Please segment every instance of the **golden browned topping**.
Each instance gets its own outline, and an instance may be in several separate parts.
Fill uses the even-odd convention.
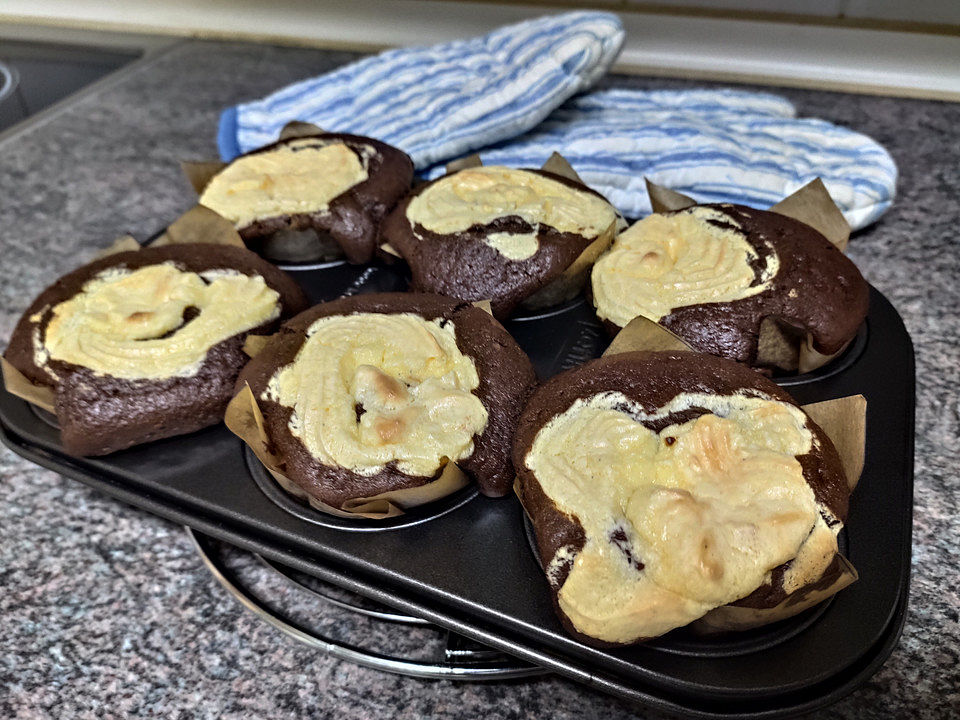
[[[309,327],[308,336],[294,361],[273,374],[263,397],[294,409],[288,427],[319,462],[372,476],[394,460],[402,473],[430,477],[448,460],[461,460],[473,453],[473,438],[484,430],[489,415],[478,397],[472,393],[480,384],[474,361],[459,350],[452,321],[427,320],[415,314],[356,313],[321,317]]]
[[[260,219],[282,216],[326,211],[332,200],[369,177],[365,164],[355,151],[340,141],[314,138],[303,138],[282,144],[273,149],[240,157],[228,165],[210,181],[199,199],[200,203],[233,222],[237,228],[243,228]]]
[[[637,315],[657,322],[676,308],[696,304],[734,301],[758,294],[768,288],[779,267],[778,257],[771,250],[759,274],[754,269],[757,253],[737,227],[734,219],[712,208],[694,207],[687,210],[667,215],[653,214],[631,226],[616,239],[609,252],[599,259],[592,272],[592,288],[598,316],[623,328]]]
[[[744,597],[761,585],[772,569],[796,557],[815,527],[822,524],[814,493],[805,479],[798,457],[811,451],[813,440],[802,411],[790,404],[754,396],[683,393],[655,413],[648,413],[620,393],[607,392],[578,400],[539,431],[524,461],[545,492],[561,511],[578,519],[587,537],[582,550],[561,548],[546,570],[550,576],[576,556],[557,597],[561,608],[581,633],[606,641],[623,643],[658,635],[697,619],[714,608]],[[707,413],[656,432],[644,424],[695,407]],[[836,552],[836,540],[828,529],[826,539]]]
[[[210,270],[199,274],[178,269],[174,263],[168,262],[133,270],[116,268],[103,272],[86,283],[78,294],[55,306],[43,337],[35,338],[35,360],[38,366],[45,366],[50,358],[88,368],[99,374],[129,379],[153,379],[195,375],[213,345],[278,317],[280,313],[279,295],[259,276],[249,276],[233,270]]]
[[[437,234],[452,234],[465,231],[475,225],[485,225],[499,218],[517,216],[534,228],[528,233],[493,233],[485,237],[484,241],[510,260],[524,260],[534,255],[539,247],[537,237],[539,225],[547,225],[562,233],[573,233],[589,238],[598,237],[616,221],[616,212],[611,205],[596,195],[534,172],[497,166],[484,166],[462,170],[434,182],[408,204],[406,213],[409,221]]]

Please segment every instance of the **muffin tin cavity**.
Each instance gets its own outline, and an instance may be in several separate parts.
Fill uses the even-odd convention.
[[[821,367],[807,373],[791,375],[786,373],[780,374],[774,374],[772,379],[778,384],[787,388],[794,386],[813,383],[838,374],[853,366],[866,349],[869,339],[869,326],[870,322],[868,317],[861,325],[856,335],[840,355]]]
[[[59,431],[61,428],[57,416],[37,406],[31,404],[29,407],[35,416],[41,421],[52,428]]]
[[[478,495],[477,487],[473,483],[448,496],[430,503],[411,509],[401,516],[379,520],[360,517],[346,518],[323,512],[312,507],[305,501],[290,494],[280,486],[248,447],[244,446],[244,458],[250,475],[258,487],[269,500],[285,511],[303,520],[326,528],[351,532],[378,532],[411,528],[452,512],[464,506]]]
[[[344,296],[352,296],[360,293],[385,292],[399,292],[407,290],[409,282],[405,266],[401,264],[389,265],[381,263],[374,263],[366,265],[353,265],[342,259],[330,262],[308,265],[280,264],[279,267],[289,273],[301,286],[312,303],[326,302]]]

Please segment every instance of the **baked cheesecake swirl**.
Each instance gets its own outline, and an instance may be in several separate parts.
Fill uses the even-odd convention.
[[[326,212],[332,200],[369,178],[366,158],[341,141],[318,138],[302,138],[280,144],[269,150],[241,156],[212,178],[199,199],[200,203],[233,222],[239,230],[260,219],[277,216]]]
[[[35,337],[35,362],[50,373],[49,360],[55,360],[90,369],[97,374],[132,380],[193,376],[198,372],[211,347],[229,338],[278,318],[281,311],[280,296],[259,275],[251,276],[229,269],[207,270],[199,273],[181,270],[173,261],[130,270],[122,267],[111,268],[100,273],[84,284],[80,292],[53,307],[46,329]]]
[[[460,171],[437,180],[412,199],[406,210],[406,216],[415,229],[418,225],[439,236],[462,233],[476,226],[485,226],[500,218],[515,217],[530,227],[526,231],[486,233],[482,239],[507,259],[520,261],[532,257],[539,249],[538,235],[542,224],[562,233],[571,233],[593,239],[604,233],[617,219],[615,209],[601,197],[532,171],[496,166],[481,166]]]
[[[292,409],[288,427],[316,460],[325,465],[344,468],[361,475],[373,476],[393,461],[400,472],[421,477],[432,477],[447,459],[455,461],[472,455],[474,437],[482,433],[488,421],[487,409],[473,392],[481,383],[473,360],[459,350],[452,320],[428,320],[413,313],[388,314],[364,312],[321,317],[308,328],[307,337],[293,361],[278,370],[270,379],[261,397]]]
[[[671,215],[653,214],[624,231],[615,241],[610,251],[598,260],[592,272],[592,287],[598,316],[622,328],[638,315],[657,322],[675,308],[706,303],[730,302],[759,294],[768,288],[779,267],[779,260],[773,249],[761,259],[733,218],[708,207],[694,207]]]
[[[585,534],[583,549],[557,553],[551,565],[573,563],[557,594],[559,606],[580,633],[617,644],[652,637],[692,622],[714,608],[747,596],[764,582],[771,570],[795,558],[819,520],[818,504],[798,458],[810,452],[814,441],[802,410],[788,403],[756,396],[682,393],[652,414],[619,392],[607,392],[578,400],[539,430],[524,463],[534,474],[541,488],[560,511],[578,520]],[[561,568],[548,566],[547,573],[556,584]],[[674,423],[692,413],[697,417]]]

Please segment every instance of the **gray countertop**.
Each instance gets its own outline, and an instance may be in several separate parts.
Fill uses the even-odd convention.
[[[2,448],[0,470],[0,717],[263,717],[410,718],[521,717],[599,718],[650,714],[556,677],[498,684],[460,684],[395,677],[344,663],[299,645],[247,613],[209,576],[182,529],[36,466]],[[783,89],[802,114],[825,118],[871,135],[891,150],[901,170],[897,203],[879,223],[853,237],[849,252],[867,277],[899,310],[916,345],[918,381],[914,550],[910,608],[902,640],[884,667],[860,690],[817,716],[827,718],[960,717],[960,595],[957,557],[960,552],[960,393],[960,319],[960,247],[956,235],[960,214],[960,104]],[[174,46],[0,142],[0,348],[29,300],[57,276],[79,265],[120,233],[147,238],[194,202],[177,166],[180,159],[214,157],[217,115],[223,107],[354,59],[353,53],[191,41]],[[332,633],[378,639],[377,631],[335,613],[322,621]],[[681,86],[680,82],[613,75],[605,84],[641,87]],[[427,642],[420,631],[393,637],[394,646],[417,648]]]

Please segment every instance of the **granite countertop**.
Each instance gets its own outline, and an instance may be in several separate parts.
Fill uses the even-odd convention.
[[[181,527],[122,504],[0,448],[0,717],[208,717],[465,718],[601,718],[652,714],[556,677],[491,684],[461,684],[393,676],[338,661],[294,642],[247,612],[211,578]],[[827,718],[960,717],[960,590],[957,558],[960,553],[960,356],[960,248],[956,236],[960,215],[960,104],[782,89],[804,115],[822,117],[873,136],[893,153],[901,172],[897,203],[880,222],[853,237],[849,252],[868,280],[891,300],[905,320],[917,352],[916,488],[911,599],[903,639],[886,664],[863,688],[817,716]],[[223,107],[355,59],[352,53],[185,40],[0,143],[0,240],[3,283],[0,287],[0,348],[29,300],[54,278],[80,264],[120,233],[147,238],[195,201],[177,166],[180,159],[214,157],[217,115]],[[426,631],[380,631],[331,610],[320,622],[338,637],[384,639],[400,650],[427,647]],[[661,87],[683,82],[613,75],[603,82],[610,86]]]

